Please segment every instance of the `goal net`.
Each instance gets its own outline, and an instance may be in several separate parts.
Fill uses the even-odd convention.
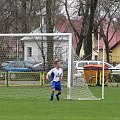
[[[64,73],[63,79],[62,82],[63,94],[62,92],[61,98],[65,99],[82,100],[99,100],[99,98],[101,98],[102,87],[97,87],[92,84],[93,87],[89,86],[91,83],[85,80],[86,75],[84,70],[80,71],[76,71],[75,67],[74,66],[75,61],[81,61],[81,60],[76,54],[73,46],[72,34],[70,33],[31,33],[29,34],[0,34],[0,68],[0,97],[17,97],[15,98],[24,97],[46,98],[48,99],[49,97],[50,86],[50,82],[45,79],[46,74],[50,69],[54,67],[54,63],[53,62],[55,58],[59,59],[61,63],[61,68],[63,69]],[[95,76],[93,81],[96,81],[97,77],[96,77]],[[97,72],[94,74],[97,76]],[[101,73],[100,72],[102,78],[102,71]],[[89,73],[88,75],[90,77],[91,77]]]
[[[76,54],[74,49],[72,47],[72,56],[71,60],[72,58],[71,66],[72,70],[71,68],[71,78],[69,82],[68,83],[68,92],[67,97],[68,99],[79,100],[99,100],[103,97],[102,96],[101,97],[103,88],[102,83],[102,75],[103,73],[101,68],[100,67],[100,71],[98,74],[98,68],[93,68],[94,65],[91,65],[96,63],[93,63],[89,65],[88,64],[87,60],[84,60],[86,61],[80,59]],[[97,75],[99,74],[99,76]],[[99,84],[98,82],[99,80]]]

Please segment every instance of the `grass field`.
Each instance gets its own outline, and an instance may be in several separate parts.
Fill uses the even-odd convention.
[[[62,99],[64,98],[66,93],[66,89],[63,89],[63,93],[59,102],[58,100],[57,102],[56,97],[53,102],[49,101],[49,87],[42,87],[44,88],[37,87],[30,89],[23,87],[10,87],[6,88],[4,87],[0,87],[0,120],[120,120],[120,87],[105,87],[105,98],[104,100],[96,101],[77,101]],[[92,88],[94,92],[96,91],[96,87],[92,87]]]

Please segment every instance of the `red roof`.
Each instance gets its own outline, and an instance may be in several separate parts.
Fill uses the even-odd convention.
[[[73,36],[73,47],[76,48],[78,41],[78,39],[73,30],[70,24],[68,19],[64,16],[61,16],[59,20],[58,18],[58,20],[55,24],[55,26],[60,32],[65,33],[74,33]],[[80,32],[81,26],[81,22],[82,24],[81,20],[71,20],[71,21],[74,26],[76,30]]]
[[[109,49],[111,49],[117,45],[118,43],[119,45],[120,39],[120,31],[116,31],[116,32],[115,31],[115,26],[112,24],[111,24],[109,29],[108,36],[109,45]],[[100,38],[99,48],[102,49],[103,49],[103,37]],[[103,22],[104,28],[103,27],[104,31],[104,33],[107,28],[106,21],[104,24]],[[116,34],[113,33],[115,32],[115,33]],[[114,34],[114,36],[112,35]],[[111,40],[111,38],[112,38],[112,39]],[[97,44],[97,46],[98,46],[98,45]]]

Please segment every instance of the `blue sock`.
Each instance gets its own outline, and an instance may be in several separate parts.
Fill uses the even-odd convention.
[[[53,100],[54,94],[51,94],[50,98],[51,102]]]
[[[62,93],[60,92],[59,92],[55,95],[58,96]]]

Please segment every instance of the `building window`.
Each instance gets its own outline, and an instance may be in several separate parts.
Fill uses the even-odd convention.
[[[93,59],[98,60],[98,55],[93,56],[96,57]]]
[[[27,53],[28,57],[32,57],[32,47],[27,47]]]

